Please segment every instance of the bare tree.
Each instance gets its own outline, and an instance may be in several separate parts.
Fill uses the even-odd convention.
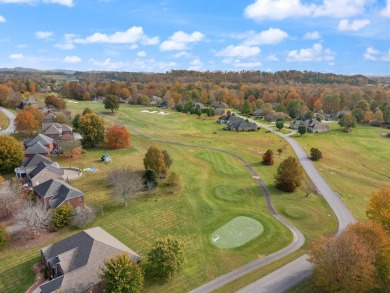
[[[3,216],[9,216],[14,210],[16,206],[17,199],[18,199],[21,192],[21,188],[20,184],[16,181],[12,180],[14,181],[7,181],[0,185],[0,217]]]
[[[113,185],[114,189],[114,195],[119,197],[123,199],[123,205],[126,206],[128,199],[136,197],[137,192],[142,188],[142,181],[140,175],[128,168],[127,169],[119,169],[112,171],[109,175],[109,182]]]
[[[25,201],[20,207],[15,214],[14,219],[20,224],[26,227],[30,231],[36,233],[36,234],[42,232],[45,228],[50,222],[50,214],[43,203],[38,202],[37,204],[32,201]]]
[[[71,225],[80,228],[87,226],[88,224],[92,223],[95,218],[95,214],[94,210],[87,206],[82,207],[80,206],[74,210],[71,220]]]

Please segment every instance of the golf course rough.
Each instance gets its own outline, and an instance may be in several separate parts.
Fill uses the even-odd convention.
[[[234,248],[239,247],[247,243],[262,234],[264,229],[262,224],[258,221],[252,218],[244,216],[238,216],[233,219],[213,232],[210,238],[212,244],[220,248]]]

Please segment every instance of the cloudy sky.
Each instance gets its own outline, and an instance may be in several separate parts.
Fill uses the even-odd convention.
[[[0,67],[24,67],[40,69],[103,70],[153,72],[163,72],[173,69],[212,70],[258,70],[267,71],[290,70],[307,70],[348,74],[390,74],[390,0],[191,0],[7,0],[0,0]]]

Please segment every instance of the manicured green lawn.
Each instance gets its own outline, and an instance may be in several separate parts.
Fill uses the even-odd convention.
[[[260,189],[241,162],[227,154],[201,148],[175,145],[147,139],[130,128],[132,147],[113,151],[104,148],[89,150],[81,158],[72,160],[61,158],[57,160],[62,166],[95,167],[99,170],[95,173],[84,173],[81,178],[70,183],[86,193],[86,202],[97,210],[98,217],[92,226],[100,226],[105,229],[144,257],[157,238],[168,235],[175,235],[185,243],[185,256],[186,260],[183,272],[164,284],[153,284],[147,281],[146,292],[180,292],[187,291],[255,259],[280,249],[290,243],[292,239],[291,233],[269,215]],[[68,107],[79,113],[88,105],[93,111],[100,112],[109,126],[122,122],[127,126],[135,126],[146,133],[166,140],[216,148],[234,152],[244,157],[258,172],[270,189],[277,209],[300,228],[308,239],[336,229],[335,220],[328,207],[320,197],[313,195],[306,197],[304,188],[293,194],[282,193],[273,187],[273,178],[278,164],[285,158],[293,153],[289,146],[275,135],[261,131],[249,133],[239,133],[224,131],[222,126],[213,120],[198,119],[194,116],[173,112],[165,116],[156,114],[142,113],[143,109],[153,109],[138,106],[122,105],[116,115],[108,114],[101,103],[81,102],[68,103]],[[107,179],[107,173],[115,168],[127,166],[142,172],[144,155],[149,145],[156,145],[168,151],[173,159],[171,170],[180,174],[181,188],[173,192],[162,182],[159,189],[154,193],[141,195],[138,199],[132,200],[127,207],[122,207],[119,200],[113,199],[112,190]],[[23,249],[11,248],[0,252],[0,292],[22,292],[33,283],[33,276],[30,271],[33,260],[37,260],[38,250],[42,247],[59,239],[55,238]],[[247,216],[260,222],[264,228],[263,233],[243,246],[233,249],[220,249],[210,243],[210,236],[217,229],[238,216]],[[270,147],[275,153],[278,148],[285,148],[283,154],[275,158],[276,162],[275,166],[264,166],[260,163],[262,154]],[[105,165],[100,162],[101,154],[109,152],[114,163]],[[75,230],[65,230],[57,237],[63,237],[76,232]],[[14,282],[9,283],[8,279],[15,269]]]
[[[3,130],[7,128],[8,127],[10,122],[8,117],[2,112],[0,110],[0,130]]]

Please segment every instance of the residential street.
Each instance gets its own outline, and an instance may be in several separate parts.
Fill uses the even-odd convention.
[[[14,122],[15,116],[13,113],[6,109],[2,107],[0,107],[0,111],[4,113],[10,120],[10,123],[7,129],[3,130],[0,130],[0,135],[3,134],[9,134],[14,133],[14,129],[15,130],[13,122]]]

